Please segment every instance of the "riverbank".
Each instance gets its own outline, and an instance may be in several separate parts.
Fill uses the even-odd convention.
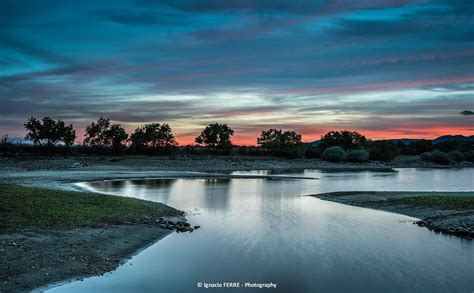
[[[112,271],[132,255],[171,233],[171,230],[159,228],[160,218],[182,217],[182,212],[163,204],[116,196],[83,192],[76,192],[27,187],[12,185],[0,185],[0,292],[22,292],[73,278],[79,279]]]
[[[442,165],[423,160],[418,156],[400,156],[391,162],[371,161],[363,163],[354,163],[346,162],[338,163],[330,162],[319,159],[284,159],[272,157],[219,156],[179,157],[175,158],[152,156],[119,156],[115,157],[107,156],[20,156],[0,157],[0,167],[6,171],[64,170],[69,169],[92,170],[104,169],[148,171],[152,170],[181,171],[223,171],[273,169],[314,169],[337,170],[375,170],[395,168],[447,168],[474,167],[474,162],[454,162],[450,165]]]
[[[384,192],[363,191],[359,192],[337,192],[312,195],[321,199],[361,207],[369,208],[402,214],[421,219],[415,223],[436,232],[474,238],[474,192]]]

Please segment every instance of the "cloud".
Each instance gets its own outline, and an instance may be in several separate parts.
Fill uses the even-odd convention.
[[[99,1],[66,2],[49,0],[23,5],[16,1],[4,0],[0,15],[0,65],[0,131],[11,130],[31,115],[40,116],[50,115],[72,122],[79,128],[103,114],[131,128],[149,121],[169,121],[178,134],[193,135],[196,129],[212,121],[228,122],[240,132],[236,136],[249,140],[262,129],[276,127],[300,131],[310,137],[329,128],[360,128],[381,136],[384,131],[394,135],[412,128],[421,131],[435,125],[439,129],[466,131],[471,125],[459,113],[459,109],[470,109],[474,82],[472,74],[474,50],[471,27],[474,23],[468,12],[472,7],[472,1],[327,1],[221,1],[215,0],[189,1],[115,1],[105,4]]]
[[[101,16],[110,21],[113,22],[126,25],[139,26],[169,26],[191,24],[191,18],[187,17],[186,15],[174,12],[166,12],[162,11],[150,10],[137,11],[131,10],[132,11],[109,12],[100,13]]]
[[[470,115],[474,115],[474,111],[467,110],[463,110],[463,111],[459,113],[462,115],[467,115],[465,116]]]

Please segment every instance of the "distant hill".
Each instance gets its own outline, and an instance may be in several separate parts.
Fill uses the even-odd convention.
[[[474,135],[469,136],[459,135],[444,135],[432,140],[433,144],[436,144],[448,141],[457,141],[474,142]],[[412,139],[403,138],[399,139],[392,139],[386,140],[395,143],[401,142],[406,145],[408,145],[415,141],[419,140],[417,139]],[[319,140],[308,143],[312,146],[316,147],[320,144]]]
[[[387,141],[397,144],[398,142],[402,142],[404,145],[408,145],[417,140],[418,139],[411,139],[403,138],[401,139],[390,139]]]
[[[442,143],[442,142],[451,141],[457,141],[474,142],[474,135],[469,136],[457,135],[446,135],[437,138],[433,140],[433,144]]]

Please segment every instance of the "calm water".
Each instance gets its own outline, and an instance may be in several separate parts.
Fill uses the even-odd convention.
[[[220,291],[216,289],[197,288],[197,282],[270,282],[277,283],[277,290],[259,289],[255,291],[286,292],[472,292],[474,288],[474,242],[434,233],[410,223],[413,218],[396,214],[355,207],[324,201],[304,195],[332,191],[366,190],[435,191],[473,191],[474,169],[445,170],[401,169],[396,172],[324,172],[313,170],[289,170],[276,173],[269,171],[235,172],[230,174],[239,175],[282,175],[315,178],[319,179],[182,179],[174,178],[147,180],[113,181],[90,183],[88,187],[97,191],[161,202],[188,212],[189,222],[203,227],[192,233],[174,233],[141,252],[113,273],[54,288],[50,292],[185,292]],[[247,291],[242,288],[235,291]]]

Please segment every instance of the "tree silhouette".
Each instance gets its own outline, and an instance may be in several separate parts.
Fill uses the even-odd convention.
[[[116,149],[124,146],[124,142],[128,139],[128,135],[123,127],[119,124],[111,124],[109,118],[105,118],[101,116],[97,121],[86,127],[86,134],[84,142],[94,147],[112,147]]]
[[[28,132],[25,138],[30,139],[36,144],[43,145],[44,142],[49,147],[51,147],[58,143],[62,141],[67,147],[73,144],[76,137],[76,133],[74,129],[72,124],[66,126],[63,120],[55,120],[50,117],[44,117],[41,121],[35,118],[36,117],[31,117],[24,125]]]
[[[257,144],[261,145],[263,148],[271,151],[275,154],[294,156],[299,156],[303,155],[304,151],[304,145],[301,140],[301,135],[293,131],[285,131],[274,129],[270,129],[266,131],[262,131],[261,135],[257,139]]]
[[[101,116],[96,122],[92,122],[91,125],[87,126],[85,131],[86,133],[85,137],[84,142],[92,146],[97,147],[110,146],[110,141],[107,132],[110,127],[110,119]]]
[[[200,145],[204,145],[214,150],[215,154],[220,149],[230,148],[232,146],[231,139],[234,133],[234,131],[226,124],[213,123],[205,127],[199,136],[195,138],[195,142]]]
[[[321,137],[321,148],[324,149],[329,148],[327,147],[337,146],[341,147],[346,150],[361,149],[365,148],[367,144],[367,140],[366,137],[355,131],[343,130],[345,131],[331,131],[327,133]]]
[[[169,125],[165,123],[160,125],[159,123],[152,123],[150,124],[146,124],[142,127],[138,127],[130,136],[130,140],[132,143],[132,147],[138,150],[148,147],[154,148],[161,147],[168,147],[177,145],[175,138]]]

